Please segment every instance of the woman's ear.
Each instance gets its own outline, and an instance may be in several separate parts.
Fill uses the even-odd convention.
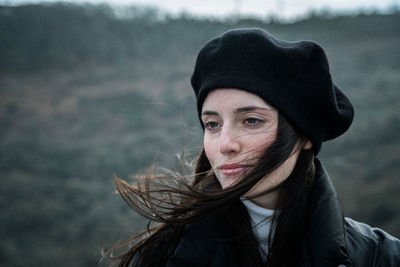
[[[307,150],[312,148],[312,144],[310,140],[308,139],[306,139],[306,141],[303,146],[303,149]]]

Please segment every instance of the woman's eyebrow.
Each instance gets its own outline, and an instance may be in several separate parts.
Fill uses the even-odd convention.
[[[218,112],[206,110],[204,111],[203,111],[201,115],[203,116],[204,115],[219,115]]]
[[[267,107],[250,106],[245,106],[247,107],[242,107],[235,110],[234,113],[239,113],[251,111],[257,110],[259,109],[264,110],[271,111],[271,109]]]
[[[260,110],[264,110],[271,111],[271,109],[267,107],[249,106],[245,106],[247,107],[243,107],[235,109],[234,111],[235,115],[237,113],[247,112],[249,111]],[[201,115],[219,115],[219,113],[215,111],[208,110],[204,110]]]

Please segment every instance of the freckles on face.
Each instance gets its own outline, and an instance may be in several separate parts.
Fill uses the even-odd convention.
[[[269,145],[275,140],[276,136],[278,121],[278,115],[277,111],[258,96],[248,92],[236,89],[218,89],[209,93],[203,104],[202,111],[202,120],[205,127],[204,142],[204,147],[206,155],[223,189],[237,183],[252,166]]]

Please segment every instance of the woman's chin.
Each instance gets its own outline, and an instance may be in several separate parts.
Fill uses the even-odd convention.
[[[240,176],[234,176],[236,177],[231,176],[227,176],[229,177],[224,177],[222,180],[220,179],[221,186],[223,190],[224,190],[233,186],[240,182],[240,180],[244,177]]]

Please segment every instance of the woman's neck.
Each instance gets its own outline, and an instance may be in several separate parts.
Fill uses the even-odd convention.
[[[277,202],[279,195],[279,190],[273,192],[271,192],[267,194],[259,196],[260,197],[251,198],[251,194],[250,196],[244,196],[246,197],[255,204],[259,206],[264,208],[273,210],[277,209]]]

